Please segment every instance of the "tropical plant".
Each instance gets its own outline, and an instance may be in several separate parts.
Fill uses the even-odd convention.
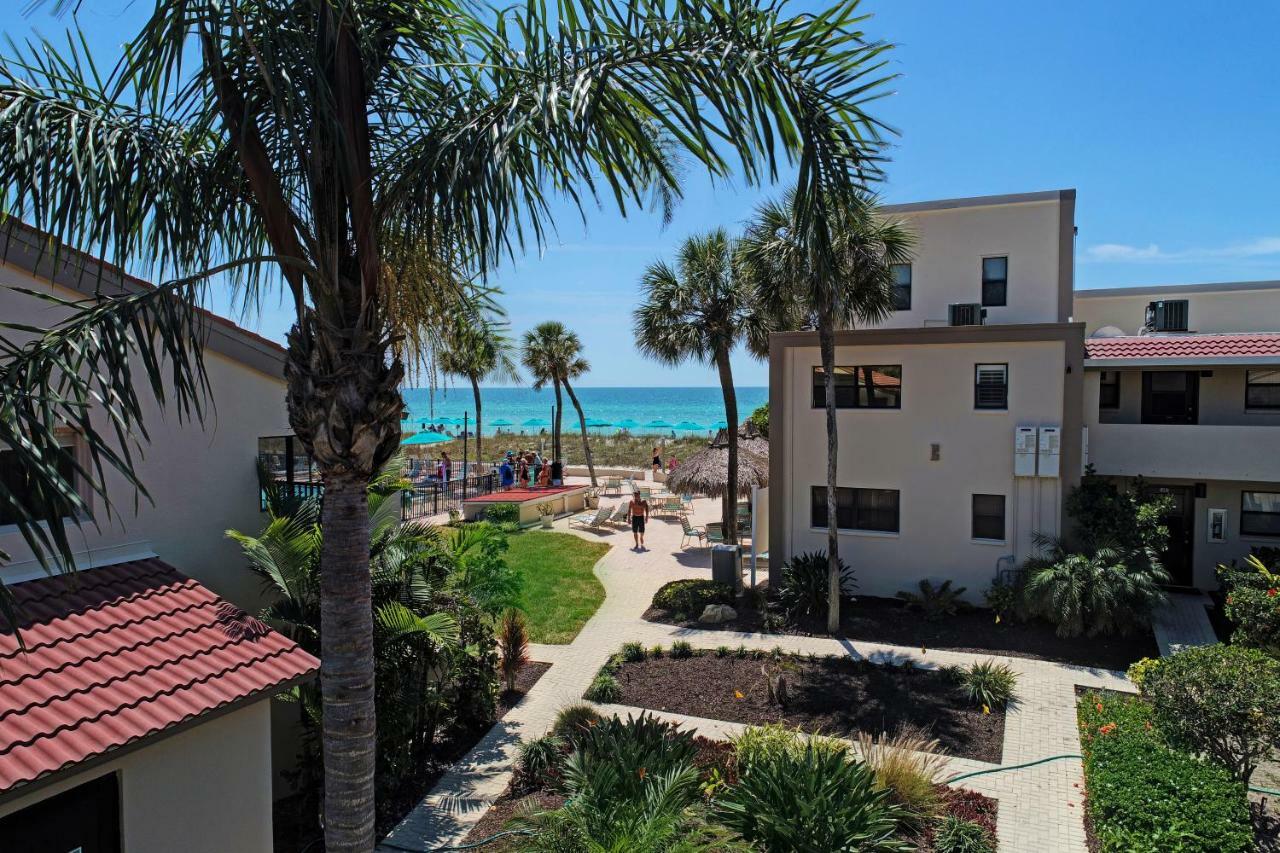
[[[643,645],[639,642],[632,641],[623,644],[620,654],[623,661],[628,662],[637,662],[642,661],[646,658],[646,653]]]
[[[567,706],[559,711],[552,728],[552,733],[567,741],[574,741],[584,730],[595,726],[604,718],[593,706],[583,703],[575,703]]]
[[[444,530],[438,539],[439,547],[452,568],[445,580],[448,588],[469,596],[486,612],[495,618],[505,609],[517,606],[523,583],[523,577],[508,564],[504,556],[510,545],[504,529],[486,520]]]
[[[524,615],[516,608],[509,608],[502,613],[497,630],[497,641],[499,653],[499,669],[507,691],[514,691],[519,672],[529,660],[528,651],[528,634]]]
[[[783,565],[777,597],[780,604],[795,617],[817,617],[830,612],[829,599],[832,588],[829,583],[829,561],[825,553],[817,551],[803,553],[792,558]],[[840,594],[847,594],[856,588],[853,571],[841,560],[837,560],[838,584],[836,588]]]
[[[1220,644],[1184,649],[1165,659],[1142,680],[1141,695],[1150,704],[1152,721],[1171,743],[1205,755],[1227,769],[1235,778],[1247,784],[1259,763],[1271,757],[1280,741],[1280,662],[1260,650]]]
[[[960,670],[957,677],[961,692],[976,706],[986,709],[1004,708],[1008,703],[1016,699],[1017,674],[1008,666],[992,660],[973,662],[969,667]]]
[[[693,656],[693,650],[691,645],[688,641],[678,640],[672,643],[670,655],[672,659],[686,659]]]
[[[763,437],[769,438],[769,404],[765,403],[754,410],[748,418],[749,422],[754,425]]]
[[[803,191],[791,191],[779,202],[767,202],[758,209],[739,247],[742,269],[757,291],[768,315],[777,318],[780,327],[817,329],[825,396],[827,447],[827,485],[828,631],[833,634],[839,629],[841,581],[837,528],[837,433],[835,377],[835,332],[887,319],[894,307],[894,265],[910,262],[915,238],[903,221],[882,214],[874,197],[862,191],[831,198],[825,219],[810,218],[805,212],[806,200]],[[816,241],[831,246],[831,252],[816,255],[807,247]]]
[[[620,684],[612,673],[602,672],[596,676],[588,687],[584,695],[586,699],[595,702],[608,704],[618,702],[622,697],[622,692]]]
[[[1247,557],[1245,567],[1237,567],[1233,561],[1230,565],[1219,565],[1218,574],[1224,597],[1224,613],[1235,626],[1231,638],[1232,643],[1262,649],[1280,658],[1280,561],[1273,558],[1274,566],[1269,566],[1256,552]]]
[[[1031,615],[1043,618],[1057,625],[1057,635],[1065,637],[1131,632],[1135,626],[1149,624],[1153,611],[1168,598],[1160,586],[1169,580],[1157,561],[1134,559],[1117,549],[1102,544],[1089,554],[1070,553],[1061,539],[1037,535],[1036,542],[1043,554],[1027,560],[1024,566],[1022,594],[1023,607]]]
[[[904,812],[890,801],[890,792],[877,786],[874,772],[868,765],[851,760],[848,750],[806,740],[794,748],[758,753],[747,765],[739,764],[741,776],[737,784],[727,787],[715,801],[716,817],[758,848],[771,853],[806,853],[810,851],[900,851],[910,847],[894,838]]]
[[[738,274],[734,242],[723,229],[687,238],[679,246],[674,267],[663,261],[652,263],[642,275],[643,300],[633,313],[637,348],[644,354],[672,367],[686,361],[697,361],[717,368],[726,415],[728,464],[727,481],[731,485],[722,496],[722,524],[726,541],[737,542],[736,516],[738,472],[738,410],[730,357],[737,345],[744,344],[747,352],[760,359],[768,356],[768,334],[772,327],[751,284]]]
[[[918,823],[937,814],[941,803],[939,788],[947,763],[946,757],[940,753],[940,743],[919,730],[907,727],[900,730],[893,736],[883,733],[878,739],[865,732],[859,734],[856,744],[861,760],[873,770],[878,787],[891,791],[893,801],[902,807],[913,822]]]
[[[682,613],[697,616],[710,604],[733,604],[734,592],[731,584],[704,579],[682,579],[664,584],[653,596],[652,607],[675,613]]]
[[[1132,560],[1157,562],[1167,543],[1169,532],[1164,522],[1172,508],[1172,497],[1155,493],[1140,477],[1124,492],[1113,481],[1097,475],[1089,465],[1079,484],[1069,492],[1064,502],[1064,508],[1072,520],[1078,548],[1088,554],[1104,546],[1119,551]]]
[[[445,374],[465,379],[471,385],[475,410],[475,430],[476,460],[483,460],[483,418],[480,382],[518,382],[519,378],[513,355],[513,346],[505,334],[505,324],[491,312],[459,310],[449,325],[439,357],[439,369]]]
[[[582,346],[579,336],[557,321],[547,321],[526,332],[523,341],[523,362],[534,378],[534,389],[538,390],[548,384],[553,386],[556,402],[555,420],[553,426],[553,457],[562,461],[561,432],[562,407],[561,388],[568,394],[578,416],[584,454],[592,486],[598,485],[594,469],[594,464],[584,412],[569,380],[578,378],[589,371],[589,363],[581,356]]]
[[[491,504],[484,509],[484,519],[492,524],[501,526],[510,525],[516,526],[519,524],[520,510],[518,504],[502,502]]]
[[[532,790],[544,788],[559,778],[564,765],[566,741],[553,734],[548,734],[541,737],[523,741],[520,746],[517,758],[516,767],[522,790]]]
[[[751,184],[773,175],[779,158],[797,160],[803,221],[825,220],[830,200],[877,176],[882,126],[863,109],[883,91],[886,44],[863,37],[857,0],[844,0],[816,15],[791,16],[786,6],[705,0],[675,5],[646,0],[621,8],[585,0],[507,10],[371,0],[229,3],[192,0],[159,4],[106,76],[83,52],[84,39],[72,35],[64,48],[41,40],[0,60],[0,133],[23,144],[0,146],[4,213],[28,218],[57,242],[105,247],[115,265],[173,270],[185,284],[227,268],[247,306],[262,304],[270,287],[282,287],[295,311],[286,375],[290,423],[324,480],[326,644],[321,657],[326,765],[326,847],[333,852],[372,849],[374,837],[374,629],[369,597],[365,485],[398,446],[403,359],[428,355],[462,281],[489,270],[528,239],[542,244],[551,226],[553,194],[587,208],[600,192],[624,208],[678,197],[674,149],[721,176],[736,163]],[[100,406],[91,381],[59,394],[68,351],[76,373],[132,381],[137,363],[151,386],[199,387],[197,298],[179,283],[127,303],[96,299],[24,363],[25,381],[4,392],[19,404],[0,420],[16,426],[56,424],[58,410]],[[51,469],[56,453],[50,440],[12,442],[23,470],[64,497],[76,489],[74,479]],[[136,318],[138,362],[128,347],[68,348],[78,321],[105,308],[91,322],[103,328]],[[96,430],[86,434],[92,461],[131,471],[132,459]],[[131,393],[109,403],[131,413],[119,443],[133,446],[144,408]],[[815,257],[831,254],[820,228],[807,230]],[[55,533],[53,543],[71,563],[68,541]]]
[[[967,606],[961,597],[966,590],[966,586],[952,589],[950,579],[944,581],[940,586],[936,587],[927,579],[921,579],[918,584],[919,594],[903,590],[896,593],[897,597],[905,602],[908,609],[918,609],[922,611],[926,621],[932,622],[939,621],[948,616],[953,616],[962,608]]]
[[[948,815],[940,821],[934,830],[932,848],[935,853],[996,853],[996,846],[994,840],[986,829],[978,823]]]
[[[1013,615],[1017,612],[1021,598],[1021,591],[1018,585],[997,578],[984,593],[984,600],[988,607],[997,614],[998,618]]]

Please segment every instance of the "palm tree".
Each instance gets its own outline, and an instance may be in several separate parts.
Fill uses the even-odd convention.
[[[367,483],[398,447],[402,376],[418,357],[411,333],[452,301],[444,280],[483,273],[553,228],[551,198],[565,195],[581,207],[611,195],[623,209],[676,198],[675,147],[718,176],[738,166],[749,183],[770,179],[780,158],[797,163],[801,220],[821,222],[829,196],[878,177],[883,125],[864,110],[883,91],[886,44],[866,39],[857,0],[840,0],[819,13],[791,16],[783,3],[755,6],[746,0],[636,1],[622,8],[592,0],[564,0],[553,13],[539,3],[502,11],[440,3],[337,0],[164,0],[103,76],[73,33],[65,47],[42,39],[0,60],[0,137],[18,142],[0,145],[0,212],[31,221],[59,244],[101,248],[117,266],[175,276],[140,299],[70,307],[76,314],[20,354],[0,375],[0,435],[37,488],[79,507],[81,482],[103,494],[109,467],[129,476],[144,405],[133,392],[98,403],[96,381],[128,384],[140,364],[152,392],[199,416],[193,397],[207,390],[200,358],[200,281],[221,270],[250,307],[281,287],[295,310],[285,371],[290,424],[323,478],[321,583],[326,849],[367,852],[374,843],[374,625],[369,600]],[[50,462],[59,453],[50,426],[61,419],[88,427],[87,410],[112,418],[113,430],[85,430],[90,460],[70,478]],[[39,507],[0,484],[0,498],[21,511],[20,528],[38,553],[52,549],[69,565],[73,551],[62,532],[39,533]],[[78,347],[102,329],[144,330],[130,345]],[[819,227],[812,249],[822,257],[831,251]],[[89,378],[77,382],[62,375],[69,362]]]
[[[773,317],[789,317],[789,327],[817,329],[824,381],[827,445],[828,630],[833,634],[839,629],[841,582],[837,527],[837,432],[834,376],[836,331],[885,320],[893,310],[893,264],[910,262],[915,236],[903,222],[882,216],[872,195],[856,192],[828,205],[828,217],[823,221],[806,218],[800,192],[790,191],[781,202],[767,202],[759,208],[741,243],[740,257],[744,268]],[[808,247],[815,240],[807,231],[820,227],[826,230],[832,251],[829,257],[816,256]]]
[[[464,312],[460,312],[448,334],[439,358],[439,368],[444,374],[466,379],[471,385],[475,407],[476,461],[483,459],[482,441],[483,423],[480,383],[484,381],[515,382],[519,379],[511,342],[506,336],[504,325],[488,317],[470,317]]]
[[[578,416],[585,457],[592,486],[597,485],[591,448],[583,410],[570,381],[586,374],[590,368],[589,363],[581,356],[582,346],[580,337],[557,321],[547,321],[526,332],[524,339],[524,364],[535,376],[535,389],[539,389],[549,383],[554,385],[556,397],[556,417],[553,426],[553,457],[561,460],[561,419],[562,409],[561,388],[568,394]]]
[[[738,470],[738,411],[730,358],[733,349],[743,341],[757,358],[767,356],[769,324],[754,291],[737,271],[734,243],[722,228],[704,235],[687,238],[678,251],[675,269],[663,261],[649,265],[642,278],[645,298],[635,311],[635,333],[640,351],[666,364],[675,365],[690,359],[713,365],[717,370],[723,394],[728,430],[728,482],[733,485],[726,491],[722,503],[722,520],[726,541],[737,542],[736,513]]]

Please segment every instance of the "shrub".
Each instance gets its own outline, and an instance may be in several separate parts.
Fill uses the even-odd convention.
[[[576,703],[567,706],[559,711],[552,729],[552,734],[565,741],[572,742],[585,731],[597,725],[604,717],[593,707],[584,703]]]
[[[1009,617],[1017,613],[1021,592],[1019,587],[1013,584],[1008,584],[998,579],[984,592],[984,600],[988,607],[1001,617]]]
[[[639,642],[632,642],[624,643],[621,649],[621,657],[624,662],[635,662],[644,661],[646,654],[643,645]]]
[[[1158,658],[1154,659],[1145,657],[1130,665],[1127,670],[1126,674],[1129,680],[1137,687],[1141,689],[1146,680],[1150,675],[1161,663],[1161,659]]]
[[[1088,693],[1077,704],[1088,796],[1088,809],[1103,853],[1152,853],[1175,850],[1191,853],[1239,853],[1253,848],[1253,836],[1244,785],[1232,779],[1227,771],[1162,743],[1156,730],[1149,726],[1149,706],[1137,697]]]
[[[579,773],[599,783],[607,784],[609,799],[627,799],[644,796],[646,777],[657,778],[693,764],[697,753],[693,730],[683,731],[678,725],[661,721],[643,712],[639,717],[629,717],[624,721],[615,716],[601,720],[598,724],[587,729],[575,739],[575,749],[566,771]]]
[[[495,503],[486,508],[484,514],[485,520],[497,525],[510,524],[518,524],[520,513],[519,506],[514,503]]]
[[[684,579],[667,583],[656,592],[652,601],[652,606],[663,610],[688,614],[693,618],[698,618],[708,604],[732,604],[734,600],[734,589],[730,584],[703,579]]]
[[[715,648],[715,656],[718,658],[723,658],[728,657],[731,652],[730,647],[722,645]]]
[[[778,599],[784,608],[795,617],[826,617],[829,605],[828,557],[824,550],[799,554],[782,566],[778,595]],[[856,588],[853,571],[841,559],[838,564],[842,593],[847,594]]]
[[[661,659],[664,655],[664,647],[660,644],[654,644],[649,651],[650,656],[655,659]]]
[[[1016,698],[1017,674],[1007,665],[988,660],[971,664],[967,669],[962,670],[959,679],[961,691],[976,705],[991,709],[1002,708]]]
[[[1061,541],[1042,539],[1039,544],[1048,549],[1048,555],[1026,561],[1022,601],[1028,613],[1043,618],[1057,626],[1057,635],[1064,637],[1120,633],[1128,633],[1136,625],[1149,625],[1152,611],[1167,599],[1160,585],[1168,581],[1168,577],[1158,565],[1145,565],[1113,548],[1103,546],[1090,554],[1068,553]]]
[[[519,610],[508,608],[503,614],[499,622],[497,634],[497,641],[499,652],[499,670],[508,691],[514,691],[519,671],[528,661],[528,638],[525,617]]]
[[[1265,558],[1254,552],[1248,559],[1244,568],[1233,565],[1220,565],[1217,570],[1225,594],[1225,615],[1235,626],[1231,639],[1232,643],[1261,649],[1280,657],[1280,571],[1273,571],[1280,560],[1269,566]]]
[[[764,610],[767,605],[767,594],[765,589],[759,586],[748,586],[744,588],[742,595],[743,604],[747,607],[758,612]]]
[[[847,749],[817,742],[758,754],[748,763],[739,765],[741,775],[738,783],[723,790],[716,802],[716,814],[722,822],[758,848],[773,853],[803,853],[840,850],[885,851],[903,849],[894,836],[903,811],[889,801],[889,792],[877,786],[874,774],[869,766],[850,760]]]
[[[556,508],[554,504],[550,502],[540,502],[535,505],[535,510],[538,512],[540,517],[550,516],[554,516]]]
[[[892,737],[884,732],[878,740],[865,733],[859,733],[857,747],[862,759],[874,772],[878,786],[890,791],[893,800],[913,818],[922,819],[934,816],[939,809],[940,797],[937,786],[946,767],[946,758],[938,753],[940,744],[916,729],[904,728]]]
[[[899,591],[896,596],[905,602],[909,609],[922,609],[926,621],[932,622],[939,621],[947,616],[953,616],[966,604],[959,597],[968,589],[964,587],[952,589],[952,580],[946,580],[937,588],[927,579],[921,579],[918,584],[919,594],[906,591]]]
[[[1096,476],[1090,465],[1078,486],[1073,488],[1064,501],[1064,507],[1079,532],[1081,548],[1089,552],[1105,546],[1122,552],[1137,555],[1140,560],[1147,560],[1166,549],[1169,532],[1164,521],[1172,507],[1172,498],[1156,494],[1139,477],[1128,491],[1122,492],[1113,481]]]
[[[937,853],[995,853],[996,849],[994,841],[984,827],[975,822],[948,816],[939,823],[934,833],[932,849]]]
[[[686,641],[675,641],[672,645],[670,654],[673,659],[685,659],[693,656],[693,652],[691,644]]]
[[[621,686],[614,675],[602,672],[593,679],[585,694],[585,698],[591,701],[602,703],[614,703],[620,700],[622,695]]]
[[[546,787],[558,778],[564,761],[564,750],[566,742],[554,734],[548,734],[541,737],[525,741],[520,745],[517,763],[517,769],[523,788],[528,789]]]
[[[765,403],[753,411],[747,420],[753,424],[763,437],[769,438],[769,418],[770,412],[768,403]]]
[[[1280,738],[1280,663],[1259,650],[1220,644],[1188,648],[1166,659],[1145,677],[1141,694],[1151,706],[1152,721],[1171,743],[1208,756],[1247,784],[1259,761],[1267,758]]]

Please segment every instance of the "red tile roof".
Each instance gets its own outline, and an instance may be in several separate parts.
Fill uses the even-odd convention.
[[[1223,358],[1238,357],[1247,358],[1280,356],[1280,333],[1216,334],[1127,336],[1086,338],[1086,357],[1090,359],[1116,359]]]
[[[320,662],[288,640],[159,559],[145,559],[12,585],[25,652],[11,631],[0,632],[0,792],[156,734],[234,702],[267,695],[316,673]]]

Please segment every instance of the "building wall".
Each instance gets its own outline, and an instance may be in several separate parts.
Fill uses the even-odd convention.
[[[886,212],[905,221],[916,234],[918,242],[912,268],[912,304],[910,310],[894,312],[880,327],[895,328],[947,325],[949,303],[981,303],[982,258],[991,256],[1008,255],[1007,307],[988,307],[987,324],[1064,322],[1069,314],[1072,283],[1072,233],[1074,226],[1074,191],[1010,197],[1029,200],[1000,203],[998,196],[992,199],[968,199],[954,207],[945,202],[888,206]]]
[[[0,804],[0,818],[112,771],[120,776],[123,848],[128,853],[227,853],[268,853],[272,848],[270,711],[268,701],[260,701],[136,749],[73,776],[42,787],[28,795]]]
[[[1138,334],[1145,321],[1145,308],[1149,302],[1164,299],[1188,299],[1189,330],[1196,332],[1257,332],[1276,331],[1280,320],[1280,282],[1253,282],[1233,285],[1184,285],[1076,291],[1074,301],[1073,320],[1086,323],[1086,334],[1090,335],[1103,326],[1115,326],[1130,335]]]
[[[204,423],[180,422],[172,405],[163,411],[146,388],[137,389],[145,411],[144,424],[149,434],[137,459],[137,471],[152,499],[140,498],[135,506],[134,493],[125,480],[113,471],[107,479],[114,512],[108,519],[100,498],[93,498],[94,520],[68,532],[81,555],[81,567],[105,564],[152,552],[238,605],[254,611],[260,604],[260,584],[247,570],[238,548],[223,535],[229,527],[255,532],[261,525],[255,464],[258,437],[289,432],[282,376],[269,374],[207,347],[204,356],[212,395]],[[58,321],[60,308],[0,287],[0,312],[6,319],[46,327]],[[13,559],[0,570],[8,583],[44,574],[15,526],[0,527],[0,548]],[[82,295],[36,277],[10,262],[0,264],[0,284],[52,291],[67,299]],[[104,417],[97,419],[99,430],[110,432]],[[140,363],[134,370],[139,379],[145,375]]]
[[[999,569],[1029,554],[1033,532],[1060,533],[1063,486],[1078,481],[1082,336],[1079,328],[1055,324],[1050,332],[1041,327],[919,330],[905,333],[882,331],[845,333],[844,340],[866,340],[867,344],[837,346],[837,365],[902,364],[902,408],[838,410],[838,469],[840,486],[898,489],[900,493],[900,530],[897,534],[840,531],[841,557],[855,569],[860,593],[887,597],[924,579],[954,579],[976,601]],[[779,339],[799,340],[796,335],[776,336],[771,361],[771,518],[770,560],[775,568],[790,555],[826,547],[826,530],[810,527],[810,487],[826,485],[825,410],[811,408],[811,374],[821,357],[815,342],[809,346],[785,345]],[[1014,427],[1028,425],[1062,426],[1061,479],[1013,478]],[[1009,363],[1009,406],[1007,411],[974,410],[973,365],[982,362]],[[1006,496],[1006,541],[998,543],[972,539],[972,494],[1001,494]],[[984,336],[995,339],[948,343],[942,341]],[[932,444],[939,444],[940,458],[931,462]]]
[[[1247,410],[1245,406],[1245,382],[1247,367],[1223,367],[1214,365],[1203,370],[1199,382],[1199,425],[1222,425],[1280,427],[1280,411]],[[1136,424],[1141,422],[1142,368],[1120,368],[1120,405],[1118,409],[1100,410],[1097,419],[1102,423],[1119,423]],[[1096,404],[1097,394],[1095,389],[1093,397]],[[1280,314],[1276,322],[1280,325]]]

